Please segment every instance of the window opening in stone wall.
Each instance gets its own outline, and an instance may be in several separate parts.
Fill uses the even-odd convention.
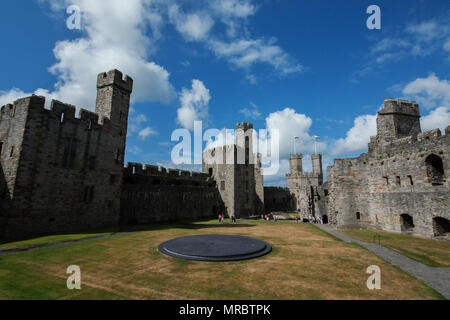
[[[444,181],[444,171],[442,159],[438,156],[433,154],[427,157],[425,161],[426,166],[427,174],[429,181],[432,185],[442,185]]]

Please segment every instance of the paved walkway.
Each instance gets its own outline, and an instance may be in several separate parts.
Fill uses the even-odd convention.
[[[376,243],[369,243],[358,240],[338,231],[329,225],[324,225],[316,224],[315,226],[332,235],[346,242],[353,242],[359,244],[383,259],[398,267],[409,274],[422,281],[443,295],[445,298],[450,299],[450,268],[444,268],[430,267],[418,262]]]

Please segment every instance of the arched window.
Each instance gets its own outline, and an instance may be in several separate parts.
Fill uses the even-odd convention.
[[[402,214],[400,217],[401,227],[401,231],[411,231],[415,226],[414,227],[413,217],[407,214]]]
[[[359,220],[361,219],[361,215],[360,212],[357,212],[356,215],[356,219]]]
[[[427,157],[425,161],[427,173],[427,176],[430,183],[434,185],[442,185],[444,182],[444,171],[442,159],[438,156],[433,154]]]
[[[437,217],[433,218],[433,223],[434,235],[437,236],[444,236],[450,233],[450,224],[449,220],[442,217]]]

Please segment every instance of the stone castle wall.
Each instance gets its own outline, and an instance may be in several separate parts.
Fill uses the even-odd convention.
[[[129,225],[136,224],[143,224],[159,222],[171,222],[184,219],[216,218],[219,213],[223,213],[224,205],[217,189],[215,180],[207,174],[202,173],[171,169],[149,165],[144,165],[137,163],[128,163],[124,171],[124,178],[121,202],[121,224]]]
[[[329,202],[330,220],[338,226],[352,228],[373,228],[396,232],[405,232],[415,235],[429,237],[441,234],[438,219],[450,219],[450,188],[448,174],[450,167],[449,157],[450,145],[450,127],[446,127],[445,136],[438,129],[418,134],[420,123],[413,119],[406,127],[402,124],[400,129],[396,128],[397,122],[379,127],[377,136],[371,138],[369,145],[369,152],[356,158],[346,159],[335,159],[333,166],[328,167],[328,178],[330,197]],[[402,100],[398,103],[417,109],[416,103],[408,103]],[[442,167],[442,175],[436,173],[436,164]],[[386,103],[391,109],[392,99],[387,99]],[[383,118],[384,110],[377,117]],[[377,123],[382,123],[387,119],[381,119]],[[389,128],[388,133],[384,132],[384,128]]]
[[[266,213],[277,212],[281,212],[296,211],[296,200],[293,194],[287,188],[277,187],[264,187],[264,199],[265,211]]]
[[[253,125],[250,123],[243,122],[236,125],[236,144],[216,147],[205,150],[202,155],[203,161],[203,172],[211,175],[217,183],[217,187],[224,203],[226,214],[230,217],[243,218],[264,213],[264,187],[263,176],[261,170],[261,155],[253,153]]]
[[[2,144],[1,161],[1,219],[0,238],[21,238],[48,233],[74,231],[118,225],[127,119],[132,82],[131,78],[122,79],[122,74],[115,70],[98,76],[104,83],[98,88],[97,105],[97,114],[81,109],[78,117],[74,116],[76,107],[52,100],[50,109],[45,109],[45,97],[34,96],[18,100],[13,104],[2,107],[0,117],[0,140]],[[121,112],[123,117],[119,120]]]

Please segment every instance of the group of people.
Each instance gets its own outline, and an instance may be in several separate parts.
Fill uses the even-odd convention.
[[[322,217],[318,217],[312,216],[310,214],[309,218],[309,222],[316,224],[323,224],[323,219]]]
[[[270,214],[265,214],[267,215],[261,215],[261,219],[267,221],[268,221],[272,220],[277,221],[277,220],[276,216],[274,216]]]
[[[225,214],[219,214],[218,219],[219,219],[219,223],[224,223],[225,221]],[[234,215],[232,215],[231,218],[232,223],[235,223],[236,221],[236,219]]]

